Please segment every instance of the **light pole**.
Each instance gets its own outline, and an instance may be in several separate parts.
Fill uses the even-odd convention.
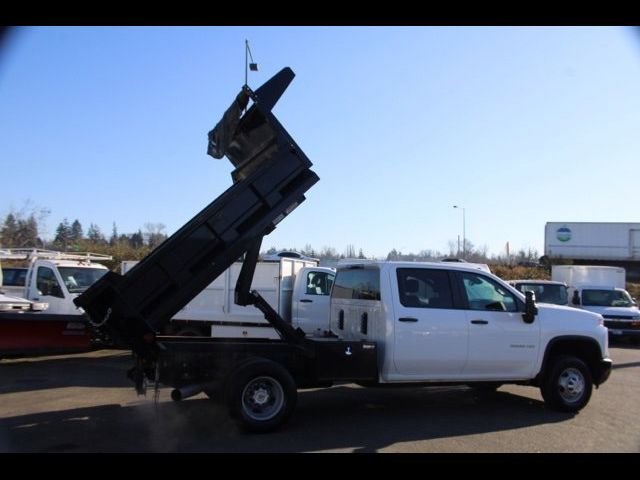
[[[452,207],[456,209],[461,209],[463,214],[463,253],[462,258],[466,260],[466,236],[465,227],[466,223],[465,218],[465,208],[461,206],[455,205]]]

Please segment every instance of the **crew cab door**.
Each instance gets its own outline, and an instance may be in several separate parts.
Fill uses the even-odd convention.
[[[335,277],[334,273],[330,271],[305,268],[299,272],[296,281],[296,287],[294,291],[294,299],[293,322],[294,326],[301,327],[308,335],[320,334],[330,329],[329,323],[330,313],[330,295]]]
[[[29,287],[28,299],[37,302],[45,302],[49,304],[47,311],[50,314],[65,314],[69,308],[70,301],[66,296],[65,288],[56,274],[56,271],[50,267],[36,264],[34,265],[35,273],[33,274],[32,283]]]
[[[453,290],[451,274],[445,269],[405,268],[390,269],[393,300],[394,324],[394,365],[398,374],[412,376],[416,379],[451,379],[461,375],[467,360],[467,355],[469,328],[465,311],[457,307],[459,294]]]
[[[500,378],[531,378],[539,350],[540,322],[526,323],[522,319],[523,305],[507,288],[496,281],[480,273],[466,272],[456,272],[459,286],[462,291],[466,317],[469,330],[469,347],[468,360],[464,370],[465,376],[469,378],[485,379]]]

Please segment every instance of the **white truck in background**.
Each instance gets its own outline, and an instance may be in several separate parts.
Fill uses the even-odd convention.
[[[74,299],[108,271],[107,267],[93,261],[104,261],[111,260],[111,256],[89,253],[69,253],[35,249],[2,249],[0,253],[0,260],[21,260],[26,267],[7,267],[3,276],[10,285],[0,288],[5,294],[0,294],[0,356],[15,356],[85,351],[97,344],[103,344],[106,339],[95,334],[84,311],[73,303]]]
[[[335,274],[335,268],[320,267],[316,259],[304,259],[283,257],[276,261],[257,262],[251,289],[258,291],[278,314],[295,328],[301,328],[307,336],[323,336],[329,329],[329,298]],[[281,337],[255,306],[238,306],[234,300],[234,289],[242,266],[242,262],[236,262],[176,314],[171,319],[164,333],[186,336],[209,336],[221,338],[261,338],[278,339]],[[133,261],[124,261],[121,265],[121,274],[124,275],[139,262]]]
[[[609,334],[613,337],[627,337],[636,342],[640,341],[640,311],[636,302],[625,289],[626,283],[625,271],[622,267],[574,265],[552,265],[552,280],[566,283],[569,287],[568,291],[569,305],[603,315],[604,324],[609,330]]]
[[[83,311],[73,304],[73,300],[107,272],[108,268],[102,264],[93,262],[113,260],[111,256],[86,252],[69,253],[38,249],[5,249],[0,252],[0,259],[23,260],[28,262],[25,287],[7,287],[7,293],[16,297],[21,297],[33,302],[48,303],[47,313],[53,315],[82,315]]]
[[[531,279],[520,279],[518,280],[508,280],[509,284],[524,294],[526,291],[530,291],[534,294],[534,298],[537,303],[546,303],[569,306],[568,293],[568,287],[564,282],[560,282],[547,280]]]

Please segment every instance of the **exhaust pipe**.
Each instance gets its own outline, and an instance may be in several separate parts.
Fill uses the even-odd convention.
[[[179,401],[196,395],[202,392],[203,390],[201,386],[197,384],[193,384],[195,385],[190,385],[179,388],[174,389],[171,393],[171,397],[173,401]]]

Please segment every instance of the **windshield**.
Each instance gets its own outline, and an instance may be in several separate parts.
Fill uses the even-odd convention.
[[[81,293],[103,276],[108,271],[107,269],[91,268],[63,267],[59,267],[59,271],[69,293]]]
[[[560,305],[568,305],[568,298],[567,289],[564,285],[525,283],[519,283],[516,288],[522,292],[530,291],[534,293],[536,302],[544,303],[548,303]]]
[[[591,289],[589,290],[583,290],[582,297],[582,301],[583,305],[588,306],[619,307],[629,307],[635,304],[634,303],[626,291],[618,290],[601,290]]]

